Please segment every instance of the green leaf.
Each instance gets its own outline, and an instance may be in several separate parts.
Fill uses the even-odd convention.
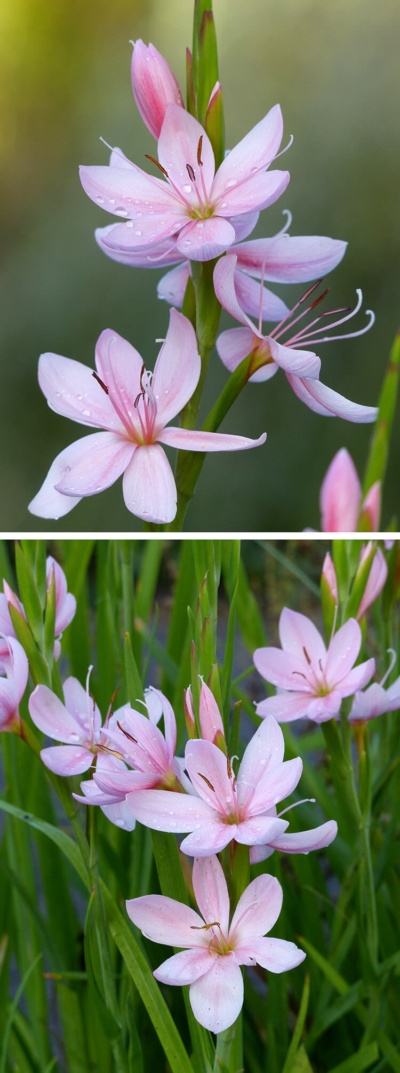
[[[89,883],[87,871],[82,860],[78,847],[74,841],[63,831],[25,811],[5,801],[0,799],[0,809],[8,813],[44,834],[54,842],[70,862],[75,870],[82,880],[85,886],[89,888]]]
[[[29,625],[18,611],[14,607],[10,606],[10,614],[16,636],[24,649],[28,658],[30,671],[34,680],[35,684],[47,684],[51,689],[51,674],[45,659],[41,654],[37,646]]]
[[[400,333],[395,338],[389,357],[388,364],[379,401],[378,416],[371,442],[363,485],[364,496],[374,483],[379,480],[383,483],[387,466],[389,451],[389,444],[396,404],[400,367]]]
[[[348,1059],[331,1069],[329,1073],[360,1073],[374,1063],[379,1056],[379,1048],[377,1043],[373,1042],[359,1051]]]
[[[292,1073],[298,1051],[307,1013],[309,1000],[310,988],[310,978],[308,972],[305,977],[303,989],[298,1016],[292,1038],[283,1068],[281,1073]]]
[[[144,700],[144,695],[143,686],[133,652],[129,634],[127,633],[124,640],[124,647],[125,669],[127,688],[127,692],[130,704],[134,707],[136,700]]]
[[[11,1030],[15,1014],[21,997],[25,989],[27,982],[43,955],[40,953],[35,958],[30,965],[25,973],[12,1002],[10,1008],[7,1018],[4,1031],[0,1059],[0,1073],[5,1073],[8,1056],[8,1044]]]
[[[117,1040],[121,1034],[121,1026],[107,1004],[104,993],[100,985],[102,978],[102,969],[99,951],[95,917],[96,913],[95,908],[98,898],[97,891],[93,889],[89,900],[85,922],[84,939],[85,963],[89,985],[91,988],[93,997],[98,1010],[99,1019],[105,1034],[109,1040]]]
[[[27,557],[23,552],[17,542],[15,552],[16,569],[20,596],[30,628],[37,644],[41,647],[43,642],[43,607],[39,595],[32,567]]]

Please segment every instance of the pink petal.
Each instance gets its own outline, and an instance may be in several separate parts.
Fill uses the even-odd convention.
[[[279,321],[283,319],[289,311],[288,307],[278,296],[243,272],[237,267],[235,274],[235,286],[237,298],[242,308],[246,313],[259,319],[261,302],[261,307],[262,321],[266,320],[271,321]]]
[[[393,684],[396,687],[393,702],[391,703],[386,692],[379,683],[374,683],[367,689],[363,692],[357,691],[348,718],[351,723],[360,721],[362,722],[379,716],[388,711],[392,710],[400,705],[400,698],[398,694],[398,687],[400,683],[400,678]]]
[[[7,676],[12,683],[15,690],[19,702],[24,694],[28,679],[29,669],[28,660],[25,651],[19,641],[13,637],[7,637],[7,649],[2,655],[2,660]]]
[[[185,258],[203,262],[217,257],[226,251],[236,239],[236,234],[233,226],[228,220],[216,215],[207,219],[192,221],[184,226],[178,235],[176,243],[177,249]]]
[[[199,705],[199,716],[201,735],[203,738],[217,744],[216,739],[220,737],[225,738],[224,728],[221,714],[213,693],[206,683],[203,681],[201,687]]]
[[[217,857],[213,856],[204,858],[194,858],[192,878],[194,891],[197,903],[205,922],[210,923],[218,921],[224,934],[228,935],[230,905],[227,884],[221,865]]]
[[[216,957],[209,971],[194,983],[190,987],[189,997],[193,1012],[196,1018],[202,1026],[215,1033],[223,1031],[231,1025],[237,1019],[243,1004],[243,980],[239,966],[235,963],[233,955],[228,955],[224,957]]]
[[[188,207],[187,214],[199,206],[199,191],[203,201],[203,182],[208,200],[214,175],[215,167],[214,156],[210,140],[203,127],[189,112],[175,104],[169,104],[166,109],[164,121],[158,143],[158,159],[167,172],[171,184]],[[188,174],[187,165],[192,169],[196,177],[194,182]],[[198,153],[200,138],[202,167],[198,163]]]
[[[252,864],[258,863],[266,859],[270,854],[272,848],[287,853],[302,853],[306,854],[311,851],[326,847],[333,841],[337,834],[337,823],[331,820],[311,830],[303,832],[289,833],[285,832],[271,841],[268,846],[257,846],[251,849],[250,854],[250,860]]]
[[[17,713],[19,701],[18,694],[14,682],[11,680],[0,679],[0,729],[3,730],[13,722],[13,718]]]
[[[112,430],[121,431],[123,427],[111,401],[93,377],[92,370],[81,363],[52,353],[47,353],[40,356],[38,373],[39,383],[51,409],[82,424]]]
[[[260,843],[261,844],[267,843],[271,839],[285,830],[288,825],[288,821],[279,818],[271,815],[251,814],[237,825],[236,832],[233,836],[239,843],[250,846]]]
[[[280,939],[270,938],[253,938],[238,947],[236,954],[238,958],[242,956],[246,959],[245,963],[249,963],[248,959],[253,960],[267,970],[275,973],[279,973],[287,971],[298,966],[305,958],[305,952],[299,949],[294,943]]]
[[[384,554],[380,547],[376,548],[366,586],[361,600],[357,615],[359,621],[379,596],[386,582],[388,574],[388,568]],[[370,542],[362,551],[360,557],[360,566],[370,554],[373,546]]]
[[[169,326],[165,341],[159,353],[155,366],[152,381],[152,389],[157,399],[157,409],[156,430],[161,429],[174,417],[180,412],[192,396],[198,383],[201,369],[201,364],[195,332],[189,320],[176,310],[171,308]]]
[[[236,290],[237,274],[236,270],[237,264],[237,255],[230,253],[218,261],[215,267],[213,275],[214,287],[216,295],[222,306],[232,317],[240,323],[251,329],[252,333],[260,339],[260,334],[256,329],[243,309]],[[250,349],[254,347],[253,343]]]
[[[324,275],[335,267],[343,258],[348,243],[319,236],[291,237],[287,233],[266,239],[258,239],[242,244],[237,250],[239,266],[253,275],[273,282],[294,283],[307,282]]]
[[[123,483],[123,493],[126,506],[134,514],[145,521],[160,524],[171,522],[176,515],[177,495],[175,481],[170,465],[162,447],[157,444],[138,446],[124,474]]]
[[[63,690],[66,708],[68,712],[76,721],[83,731],[87,734],[91,724],[96,733],[100,732],[102,722],[99,708],[91,696],[89,696],[86,690],[77,679],[71,676],[64,681]]]
[[[251,800],[255,788],[266,771],[270,771],[276,766],[282,764],[284,753],[284,740],[282,732],[275,719],[269,718],[256,730],[245,750],[240,766],[237,778],[237,791],[241,805],[245,806],[246,802]]]
[[[57,491],[64,495],[76,497],[88,496],[104,490],[112,485],[121,475],[128,465],[136,446],[115,433],[109,432],[100,432],[85,437],[73,443],[63,452],[64,458],[63,470],[57,481]]]
[[[260,212],[254,212],[244,213],[238,216],[234,216],[229,219],[235,231],[235,241],[239,243],[240,242],[248,237],[254,229],[259,219]]]
[[[57,741],[64,742],[84,743],[84,732],[81,724],[52,691],[46,685],[38,685],[30,696],[28,705],[30,714],[34,723],[43,733]],[[87,755],[87,749],[84,754]]]
[[[100,805],[102,811],[109,821],[118,827],[131,832],[136,826],[136,822],[131,815],[127,808],[125,800],[107,805]]]
[[[358,519],[361,502],[361,487],[357,472],[351,457],[346,449],[342,448],[335,455],[325,475],[320,491],[321,526],[323,532],[356,532],[358,527]]]
[[[377,480],[369,490],[365,498],[362,508],[361,517],[368,520],[371,532],[379,529],[379,524],[381,508],[381,482]]]
[[[256,172],[263,172],[269,165],[275,157],[281,142],[283,131],[283,121],[280,106],[276,104],[228,154],[220,166],[215,177],[212,193],[213,198],[224,197],[227,191],[231,191],[231,185],[238,185]]]
[[[202,800],[194,796],[158,789],[149,789],[128,794],[127,803],[132,814],[144,825],[159,830],[176,832],[189,832],[196,828],[201,828],[213,820],[213,810]]]
[[[242,360],[256,349],[260,352],[260,339],[253,330],[247,327],[226,330],[219,335],[216,342],[217,351],[222,361],[229,371],[233,372]],[[278,367],[270,357],[269,347],[265,343],[265,357],[270,360],[250,377],[249,382],[261,382],[270,379],[277,371]]]
[[[240,898],[232,919],[229,938],[235,940],[235,947],[240,947],[241,943],[255,936],[261,936],[270,931],[276,922],[281,912],[283,896],[282,888],[277,879],[269,875],[262,875],[253,880],[247,887]]]
[[[168,946],[189,947],[204,947],[207,942],[207,933],[204,928],[204,922],[197,912],[182,903],[168,897],[151,894],[125,901],[128,915],[134,924],[151,940]]]
[[[366,406],[351,402],[319,381],[313,380],[296,378],[288,374],[288,379],[295,394],[311,409],[315,412],[325,416],[337,416],[356,423],[370,423],[375,421],[377,416],[377,408]]]
[[[180,847],[181,851],[193,857],[209,857],[213,854],[217,854],[227,846],[232,839],[240,840],[238,835],[239,825],[233,824],[228,824],[219,820],[219,814],[210,810],[209,817],[204,819],[202,824],[196,824],[196,829],[184,838]]]
[[[264,433],[256,440],[237,435],[209,432],[198,430],[189,430],[178,427],[168,426],[158,437],[159,441],[168,445],[181,449],[203,452],[233,451],[246,450],[264,444],[268,435]]]
[[[80,501],[79,495],[75,497],[63,495],[56,490],[56,486],[68,467],[71,449],[70,445],[55,458],[39,491],[32,501],[28,504],[28,509],[31,513],[44,518],[52,518],[57,520],[72,510]],[[79,445],[82,441],[77,441]]]
[[[161,713],[164,719],[164,730],[168,756],[173,759],[176,747],[177,737],[177,729],[175,715],[172,707],[170,703],[163,693],[159,690],[152,687],[144,693],[149,713],[149,717],[151,721],[159,721],[152,718],[152,706],[154,708],[154,701],[157,699],[161,707]]]
[[[258,211],[266,208],[275,202],[285,190],[290,180],[290,172],[274,170],[273,172],[255,174],[241,180],[232,188],[226,188],[216,202],[216,212],[222,217],[232,218],[242,213],[247,214],[249,210]],[[214,200],[214,185],[212,195]]]
[[[301,660],[314,663],[317,667],[320,659],[323,664],[327,656],[326,648],[319,632],[311,620],[307,616],[284,607],[280,617],[279,633],[282,646],[286,652]]]
[[[134,241],[137,236],[133,233],[132,239],[132,227],[127,223],[112,224],[95,230],[95,239],[100,247],[111,259],[134,267],[157,268],[178,262],[180,258],[172,238],[162,239],[159,243],[153,243],[148,247],[136,247]]]
[[[128,217],[138,225],[132,228],[132,245],[144,245],[142,226],[145,219],[147,231],[153,220],[154,231],[158,231],[160,239],[181,225],[184,208],[166,181],[151,176],[132,163],[130,168],[126,166],[126,159],[122,166],[81,166],[79,172],[82,185],[85,191],[92,200],[106,210],[119,216]],[[133,234],[138,229],[139,235]]]
[[[184,263],[179,265],[162,277],[157,286],[157,294],[159,298],[178,308],[182,307],[185,292],[190,273],[190,269],[189,262],[185,261]]]
[[[356,620],[353,618],[347,621],[337,632],[333,637],[329,646],[325,669],[327,680],[332,684],[338,685],[347,676],[359,654],[362,641],[361,629]]]
[[[140,771],[157,773],[161,776],[168,769],[170,762],[170,757],[167,751],[165,740],[159,728],[152,723],[149,718],[130,708],[126,708],[120,722],[121,726],[136,740],[137,744],[131,742],[129,738],[125,739],[125,748],[131,760]],[[124,735],[118,734],[118,740],[122,741]],[[113,738],[111,732],[109,737]]]
[[[321,362],[318,356],[313,352],[297,349],[282,345],[270,336],[267,339],[271,356],[276,363],[287,373],[298,376],[305,376],[309,378],[318,378],[321,366]]]
[[[63,776],[69,776],[82,773],[89,769],[93,761],[93,754],[87,749],[78,747],[71,745],[60,745],[43,749],[40,754],[43,762],[53,773]]]
[[[124,434],[133,428],[139,433],[140,424],[135,405],[136,398],[141,389],[140,379],[143,365],[143,360],[137,350],[122,337],[110,329],[106,329],[101,334],[96,345],[96,366],[100,377],[108,389],[108,396],[120,418],[120,425]],[[101,385],[97,385],[100,392],[104,394]]]
[[[340,683],[338,687],[343,697],[351,695],[364,687],[368,683],[375,672],[375,660],[372,658],[354,667]]]
[[[251,814],[256,815],[268,810],[278,802],[284,800],[296,788],[302,773],[302,761],[299,756],[289,761],[284,762],[266,771],[258,781],[248,807]]]
[[[181,986],[191,984],[209,971],[213,963],[207,950],[195,949],[197,950],[184,950],[168,959],[159,966],[154,972],[155,978],[160,982],[165,984]]]
[[[280,692],[275,696],[269,697],[256,705],[256,712],[262,719],[272,715],[279,723],[284,722],[289,722],[306,715],[309,706],[310,698],[308,693],[293,692],[291,693]]]
[[[228,775],[227,759],[224,753],[212,742],[199,739],[188,741],[185,751],[186,768],[195,789],[201,798],[209,804],[212,808],[224,816],[229,816],[235,808],[236,799],[232,786],[232,782]]]
[[[310,693],[310,685],[304,677],[304,660],[272,646],[256,650],[253,655],[253,660],[257,670],[266,680],[279,688]]]

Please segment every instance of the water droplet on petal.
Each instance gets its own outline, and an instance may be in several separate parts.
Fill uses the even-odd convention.
[[[231,179],[227,181],[226,186],[227,188],[231,188],[237,185],[237,180],[235,179]]]
[[[183,185],[182,189],[184,193],[190,193],[192,192],[192,188],[190,185],[186,184],[184,185]]]
[[[104,198],[100,196],[97,196],[96,199],[97,200],[99,204],[104,204]]]
[[[128,215],[127,209],[119,207],[121,208],[117,208],[114,210],[115,214],[116,214],[122,217],[127,217]]]
[[[82,410],[82,416],[84,416],[88,417],[91,415],[91,411],[89,409],[86,409]]]

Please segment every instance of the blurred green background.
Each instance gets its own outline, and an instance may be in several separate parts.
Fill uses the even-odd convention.
[[[119,146],[140,165],[155,144],[136,111],[130,86],[131,39],[151,40],[168,59],[184,88],[185,46],[191,42],[192,0],[2,0],[0,8],[0,92],[3,171],[1,205],[3,232],[0,290],[2,347],[1,435],[2,531],[125,531],[142,528],[123,505],[120,482],[107,492],[86,500],[57,524],[34,518],[26,510],[56,454],[85,430],[50,412],[37,384],[37,359],[41,351],[53,351],[92,365],[95,341],[103,328],[111,327],[132,341],[152,368],[158,348],[154,339],[165,334],[168,310],[154,295],[158,273],[131,269],[110,262],[95,246],[93,229],[114,220],[89,201],[79,185],[77,164],[107,163],[108,154],[98,137]],[[279,100],[285,118],[285,140],[293,132],[295,143],[280,165],[291,172],[291,184],[277,205],[263,213],[256,234],[269,236],[283,225],[282,208],[293,211],[292,234],[327,234],[350,242],[345,261],[330,281],[332,305],[351,305],[357,285],[363,289],[366,307],[374,308],[378,323],[367,337],[321,347],[322,380],[343,394],[367,405],[376,402],[391,341],[399,325],[399,75],[398,50],[400,11],[398,0],[221,0],[215,2],[228,146],[232,146]],[[316,416],[297,400],[281,373],[268,384],[249,386],[225,422],[224,430],[254,436],[268,430],[267,444],[253,452],[208,457],[187,520],[187,528],[196,531],[298,530],[319,525],[318,494],[321,480],[336,449],[345,444],[361,472],[372,428]],[[398,507],[399,421],[397,417],[384,505],[383,528]],[[227,377],[215,355],[205,405],[208,409]]]

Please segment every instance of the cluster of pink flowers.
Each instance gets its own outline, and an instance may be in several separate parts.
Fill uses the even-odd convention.
[[[158,294],[180,308],[193,263],[218,259],[214,272],[214,290],[219,302],[242,327],[224,331],[217,340],[218,354],[230,372],[250,353],[256,358],[256,370],[249,378],[255,381],[268,380],[281,367],[296,395],[319,415],[338,416],[357,423],[375,421],[376,408],[352,403],[319,381],[320,358],[306,346],[348,336],[328,335],[316,316],[306,328],[297,326],[300,319],[314,309],[324,294],[303,308],[312,286],[290,312],[284,301],[264,286],[264,281],[287,283],[311,281],[336,267],[344,255],[346,243],[324,237],[288,237],[286,228],[271,238],[246,241],[257,223],[260,212],[277,201],[289,184],[289,172],[269,168],[281,153],[283,122],[279,105],[274,106],[216,167],[212,144],[204,127],[185,109],[179,86],[167,62],[154,47],[138,40],[133,48],[132,79],[134,98],[144,122],[157,141],[157,156],[147,156],[159,173],[153,176],[129,160],[120,149],[112,149],[109,165],[80,167],[83,188],[94,202],[121,220],[96,231],[97,243],[112,259],[136,267],[176,266],[159,282]],[[188,319],[173,309],[170,316],[170,325],[153,373],[148,371],[136,349],[112,330],[103,331],[96,346],[96,371],[52,352],[41,356],[38,381],[51,409],[80,423],[101,430],[74,442],[56,457],[41,488],[28,509],[43,518],[62,518],[84,497],[103,491],[123,475],[123,494],[126,508],[146,523],[171,524],[177,513],[177,494],[174,476],[162,445],[198,452],[243,450],[264,444],[265,432],[256,439],[187,429],[169,424],[189,402],[199,382],[201,365],[195,333]],[[362,299],[360,291],[354,310],[335,310],[334,328],[358,313]],[[211,116],[221,102],[221,88],[218,82],[210,96],[207,115]],[[367,324],[351,335],[363,334],[374,320],[372,313]],[[263,320],[278,323],[264,333]]]

